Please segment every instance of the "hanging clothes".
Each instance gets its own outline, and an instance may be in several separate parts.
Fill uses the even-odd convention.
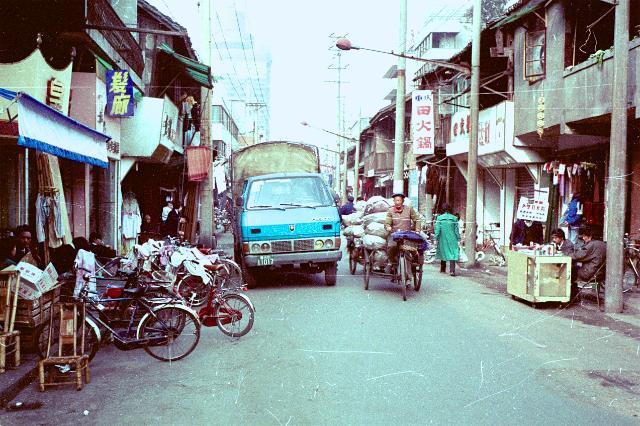
[[[133,248],[140,233],[142,221],[139,206],[134,193],[130,192],[123,197],[122,208],[122,251],[124,255],[127,255]]]
[[[60,206],[60,197],[57,193],[52,196],[46,195],[39,193],[37,197],[35,205],[36,211],[36,236],[39,243],[45,242],[48,238],[48,244],[50,248],[58,248],[63,245],[64,229]]]
[[[77,254],[74,262],[74,266],[76,270],[76,278],[74,292],[74,296],[78,296],[85,282],[84,275],[90,275],[91,277],[89,284],[89,291],[91,295],[96,295],[96,283],[95,279],[96,261],[94,253],[83,249],[80,249]]]

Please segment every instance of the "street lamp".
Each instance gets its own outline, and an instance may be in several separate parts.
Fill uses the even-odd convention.
[[[402,54],[391,51],[385,51],[353,45],[349,39],[344,38],[337,40],[336,45],[339,49],[347,51],[350,50],[363,50],[386,54],[402,58],[414,60],[433,64],[445,68],[451,69],[462,73],[466,75],[470,75],[471,71],[469,67],[462,65],[439,60],[427,59],[422,58],[410,55]]]

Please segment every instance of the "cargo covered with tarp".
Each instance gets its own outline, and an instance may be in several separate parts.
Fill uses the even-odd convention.
[[[233,153],[231,170],[232,178],[232,191],[234,199],[241,195],[244,181],[251,177],[275,173],[293,173],[297,172],[320,173],[318,147],[306,144],[280,141],[273,142],[264,142],[247,147]]]

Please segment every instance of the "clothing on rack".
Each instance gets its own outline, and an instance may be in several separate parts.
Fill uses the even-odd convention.
[[[37,197],[35,206],[36,210],[36,235],[39,243],[44,242],[48,236],[49,243],[49,247],[53,248],[57,248],[63,245],[64,229],[60,206],[60,199],[59,194],[50,195],[46,195],[39,193]]]
[[[141,229],[142,220],[138,203],[133,192],[129,192],[124,195],[122,205],[122,228],[121,232],[123,240],[122,243],[122,250],[124,255],[128,254],[135,244]]]
[[[84,284],[85,280],[84,278],[87,274],[91,276],[89,283],[89,291],[92,295],[96,293],[96,284],[95,277],[96,263],[95,254],[89,251],[83,249],[79,249],[74,262],[74,264],[76,271],[76,279],[74,291],[74,296],[78,296]]]

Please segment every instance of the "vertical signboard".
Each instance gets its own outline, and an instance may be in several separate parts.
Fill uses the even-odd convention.
[[[412,94],[412,104],[411,129],[414,155],[434,154],[435,135],[434,116],[434,104],[432,91],[428,90],[415,90]]]
[[[107,103],[107,114],[112,117],[130,117],[134,115],[133,83],[128,71],[124,70],[106,70],[106,77]]]

